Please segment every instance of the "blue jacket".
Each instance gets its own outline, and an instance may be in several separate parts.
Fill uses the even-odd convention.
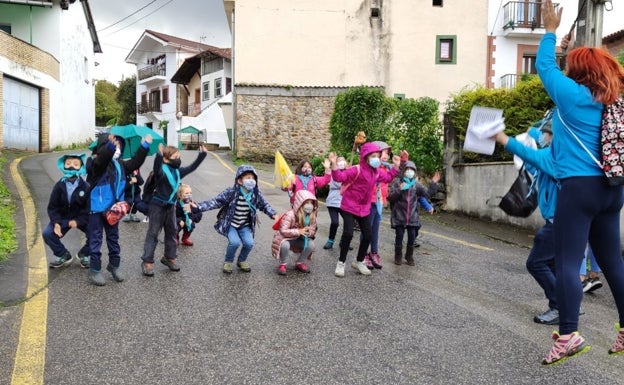
[[[223,218],[217,220],[214,226],[217,232],[227,237],[229,230],[235,211],[237,202],[240,194],[240,186],[237,179],[246,172],[252,172],[257,183],[258,179],[256,171],[251,165],[240,165],[237,170],[233,186],[226,189],[212,199],[197,203],[202,211],[206,211],[228,206],[226,213]],[[257,217],[257,211],[262,211],[270,217],[273,218],[277,213],[263,196],[256,184],[251,197],[251,202],[257,210],[251,210],[249,221],[252,234],[255,234],[256,221]]]
[[[509,138],[506,149],[524,160],[526,169],[532,173],[537,180],[538,196],[538,204],[543,218],[548,221],[552,222],[554,218],[555,210],[559,187],[557,181],[554,177],[556,173],[556,166],[552,156],[551,147],[540,149],[534,149],[524,145],[514,138]],[[528,134],[539,142],[540,131],[533,127]]]
[[[556,165],[556,179],[562,179],[577,176],[601,176],[605,174],[564,126],[561,121],[559,115],[597,159],[601,159],[600,152],[600,129],[603,105],[592,98],[591,91],[585,86],[577,83],[563,74],[561,70],[557,65],[555,53],[556,35],[552,33],[546,33],[542,39],[537,53],[536,68],[540,78],[547,92],[556,105],[558,110],[553,117],[553,125],[552,156]]]

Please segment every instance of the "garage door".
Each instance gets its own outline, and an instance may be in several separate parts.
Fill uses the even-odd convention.
[[[38,88],[10,78],[4,77],[3,84],[3,139],[5,148],[13,148],[38,152],[40,148],[40,93]]]

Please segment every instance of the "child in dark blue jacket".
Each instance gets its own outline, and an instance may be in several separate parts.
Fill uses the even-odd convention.
[[[75,227],[87,235],[87,241],[77,254],[83,268],[89,268],[89,249],[87,229],[88,219],[88,200],[89,184],[80,176],[86,174],[85,162],[86,154],[69,154],[61,156],[58,160],[58,167],[64,175],[53,187],[48,204],[47,210],[50,221],[43,231],[42,235],[45,242],[55,255],[55,260],[49,264],[50,268],[58,268],[70,265],[74,258],[61,241],[68,231]]]
[[[193,200],[192,195],[192,187],[186,184],[181,184],[178,190],[178,201],[176,205],[176,222],[178,226],[178,239],[179,237],[179,233],[182,232],[181,244],[188,246],[193,246],[194,243],[190,240],[191,234],[195,228],[196,224],[201,221],[203,215],[198,203]]]
[[[120,254],[118,223],[109,224],[106,219],[105,213],[114,203],[125,199],[124,192],[126,180],[126,174],[141,167],[147,155],[152,138],[149,134],[144,138],[135,155],[130,160],[120,161],[119,157],[123,150],[124,139],[113,135],[99,135],[96,148],[92,156],[87,161],[87,180],[91,186],[88,231],[88,235],[90,250],[90,268],[89,275],[91,282],[98,286],[104,286],[106,281],[101,271],[101,252],[103,231],[106,233],[106,239],[109,255],[109,262],[107,269],[112,275],[115,281],[120,282],[124,279],[120,273],[119,268],[121,259]]]

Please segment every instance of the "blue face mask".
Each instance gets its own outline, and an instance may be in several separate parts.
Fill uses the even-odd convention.
[[[381,164],[381,160],[378,158],[370,158],[368,162],[369,165],[373,168],[377,169]]]
[[[243,182],[243,186],[249,191],[253,190],[256,186],[256,181],[253,179],[244,179]]]

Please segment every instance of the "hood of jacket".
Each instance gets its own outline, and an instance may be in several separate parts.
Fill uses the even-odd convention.
[[[81,161],[81,167],[78,173],[80,175],[85,175],[86,173],[86,154],[82,153],[83,154],[66,154],[60,157],[59,158],[57,162],[57,166],[60,171],[64,173],[64,163],[67,157],[68,158],[79,158]]]
[[[235,184],[237,184],[237,180],[245,173],[249,172],[253,173],[254,177],[254,178],[257,182],[258,178],[258,176],[253,166],[249,165],[242,165],[237,168],[237,169],[235,177]]]
[[[318,209],[318,204],[317,199],[313,193],[309,191],[305,190],[300,190],[296,192],[293,204],[293,208],[296,213],[306,200],[313,200],[314,206],[315,206],[315,210]]]
[[[412,168],[415,172],[417,172],[417,168],[414,162],[410,160],[409,160],[407,161],[406,161],[403,167],[403,175],[405,174],[405,170],[408,168]]]
[[[109,135],[107,134],[102,134],[98,136],[95,147],[93,150],[93,154],[98,154],[102,147],[106,145],[109,140]],[[125,144],[125,141],[121,136],[115,135],[115,137],[120,144],[120,148],[122,155],[123,153],[124,148]]]
[[[359,163],[362,165],[367,164],[366,161],[366,157],[370,154],[376,152],[381,152],[380,148],[374,143],[370,142],[368,142],[361,146],[360,151],[360,158]]]

